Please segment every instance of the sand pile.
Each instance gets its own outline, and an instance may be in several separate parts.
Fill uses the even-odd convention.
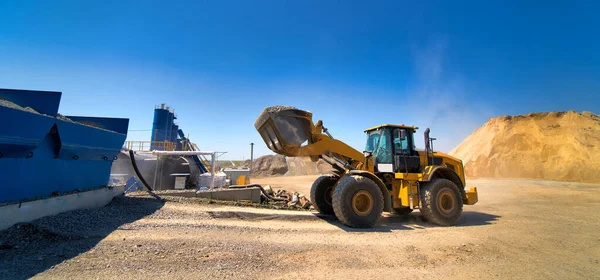
[[[467,177],[476,177],[527,178],[591,182],[600,182],[600,116],[588,112],[578,113],[573,111],[563,112],[538,113],[516,116],[505,116],[493,118],[475,131],[453,150],[449,153],[463,160]]]
[[[316,163],[311,161],[309,157],[286,157],[286,161],[288,168],[288,172],[284,175],[288,176],[311,175],[328,174],[332,173],[333,169],[330,165],[322,160],[320,160]]]
[[[254,159],[252,177],[292,176],[307,175],[314,175],[331,173],[332,169],[330,165],[323,161],[313,162],[307,157],[286,157],[282,155],[268,155]],[[248,168],[250,165],[250,161],[248,160],[238,167],[242,168]]]
[[[267,155],[254,159],[253,164],[253,168],[252,177],[260,177],[281,176],[285,174],[288,170],[288,169],[284,155]],[[246,160],[239,168],[250,168],[250,161]]]

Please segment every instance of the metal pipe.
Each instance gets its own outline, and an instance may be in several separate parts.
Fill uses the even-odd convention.
[[[158,169],[159,157],[161,157],[157,155],[157,158],[155,164],[155,170],[154,174],[153,187],[156,188],[156,184]]]
[[[287,199],[274,197],[268,194],[264,188],[261,185],[257,184],[252,184],[248,185],[235,185],[229,186],[229,188],[240,189],[247,188],[256,187],[260,188],[261,192],[268,198],[275,201],[287,201]]]
[[[424,132],[425,151],[427,161],[427,165],[431,165],[430,156],[430,143],[429,136],[430,130],[428,127]]]
[[[322,128],[323,132],[325,132],[327,136],[331,138],[334,139],[330,133],[329,133],[327,128],[323,127]]]
[[[342,172],[346,171],[336,163],[332,162],[324,157],[321,157],[321,159],[323,159],[326,163],[330,164],[333,168],[341,172]]]
[[[163,170],[164,172],[164,160],[162,161],[157,162],[157,164],[160,163],[160,174],[159,185],[161,191],[162,189],[163,172]]]
[[[211,170],[212,168],[211,175],[211,186],[210,188],[211,190],[214,189],[215,185],[214,187],[215,168],[215,160],[216,152],[213,152],[212,156],[211,154]]]
[[[337,161],[341,164],[342,164],[342,166],[351,170],[352,170],[356,169],[353,167],[348,163],[334,156],[330,155],[327,155]]]
[[[207,151],[160,151],[156,150],[151,153],[155,155],[174,156],[184,156],[203,155],[213,155],[217,152]]]
[[[146,191],[151,195],[157,199],[162,200],[162,198],[157,195],[154,192],[153,194],[153,189],[150,187],[142,176],[141,173],[138,168],[136,163],[134,154],[133,150],[129,150],[130,159],[134,170],[136,174],[142,183],[146,188]]]
[[[253,149],[254,143],[250,143],[251,149],[250,166],[248,178],[248,183],[249,181],[252,173],[253,167]]]

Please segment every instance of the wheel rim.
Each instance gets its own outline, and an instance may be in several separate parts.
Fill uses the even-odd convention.
[[[448,215],[452,213],[455,210],[456,206],[456,199],[451,190],[449,190],[445,189],[440,192],[438,196],[438,208],[442,214]]]
[[[332,205],[333,191],[333,187],[328,187],[325,191],[325,196],[324,194],[325,201],[328,205]]]
[[[373,197],[368,191],[362,190],[354,194],[352,198],[352,206],[353,210],[357,215],[362,216],[366,216],[370,213],[373,208]]]

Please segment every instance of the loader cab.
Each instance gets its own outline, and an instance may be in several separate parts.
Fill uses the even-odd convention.
[[[415,149],[414,138],[413,136],[417,128],[413,126],[397,125],[383,125],[368,129],[365,131],[368,135],[365,150],[366,153],[370,153],[374,159],[376,172],[395,173],[412,173],[419,172],[420,168],[420,159],[418,153]]]

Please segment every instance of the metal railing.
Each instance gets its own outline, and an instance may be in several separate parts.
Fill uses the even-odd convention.
[[[138,151],[151,151],[155,150],[168,151],[174,151],[175,149],[175,143],[167,141],[162,142],[156,141],[126,141],[124,147],[129,150]]]
[[[154,108],[156,109],[160,109],[167,110],[172,113],[173,113],[175,118],[177,118],[177,114],[176,114],[174,109],[169,106],[165,106],[165,104],[161,104],[159,105],[155,105]]]

